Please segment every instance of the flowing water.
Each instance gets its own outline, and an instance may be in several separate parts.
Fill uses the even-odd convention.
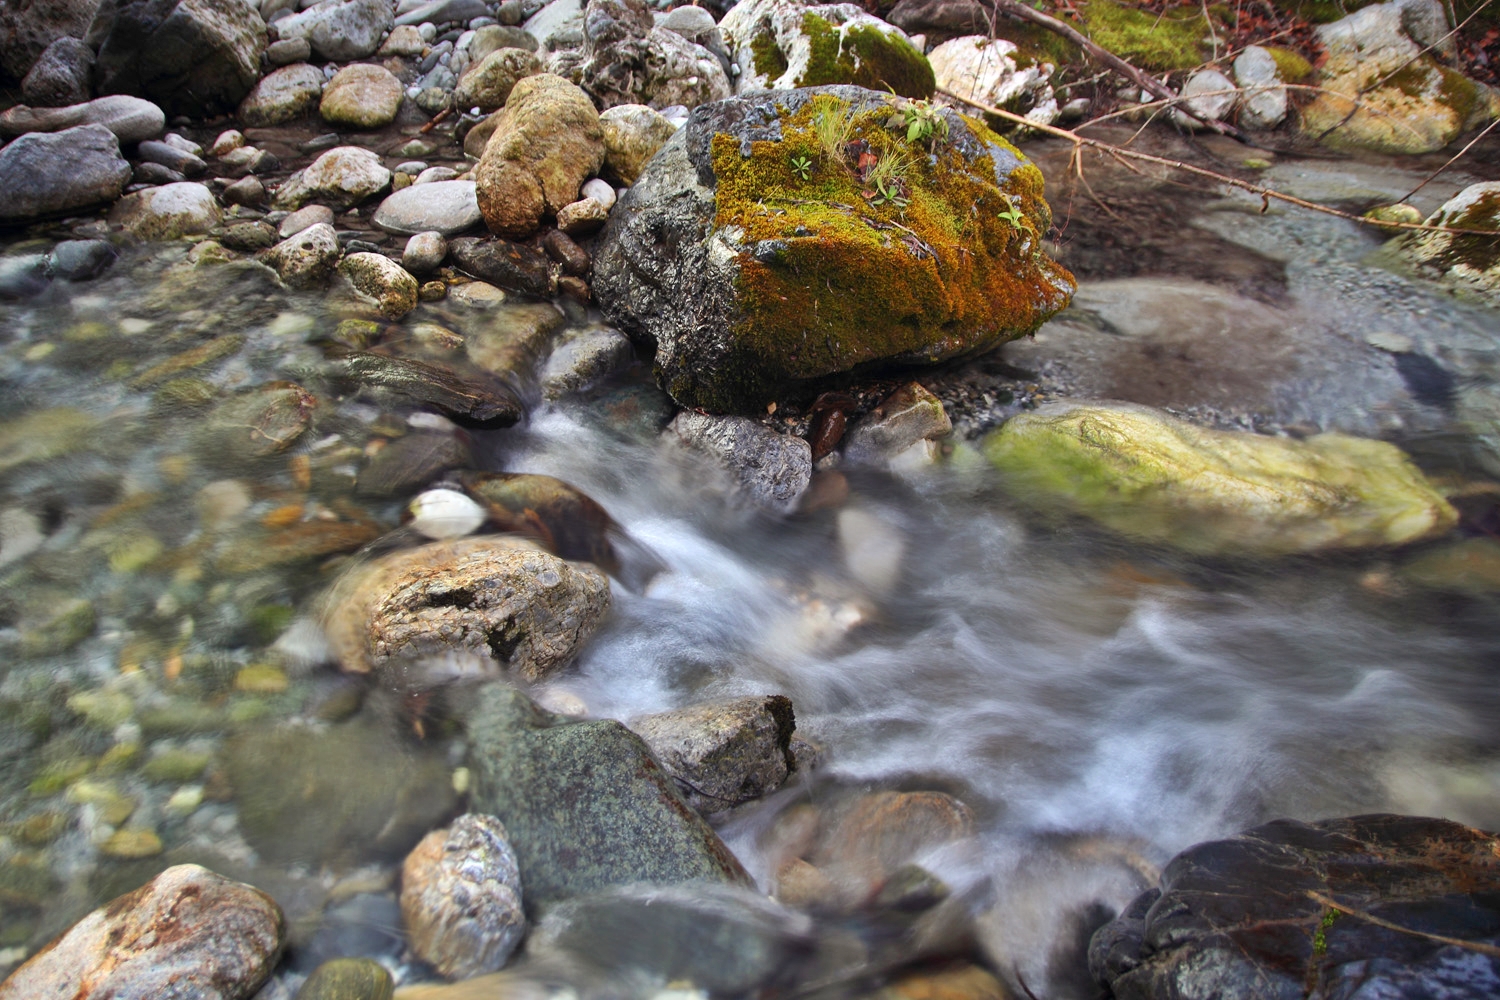
[[[764,887],[771,883],[770,832],[781,809],[849,787],[946,790],[974,810],[976,837],[922,861],[952,886],[973,888],[982,954],[1048,996],[1084,995],[1076,942],[1104,913],[1127,902],[1177,849],[1267,820],[1394,810],[1500,828],[1500,692],[1492,682],[1500,641],[1493,596],[1411,575],[1406,554],[1231,562],[1186,558],[1075,523],[1036,520],[961,438],[943,462],[894,470],[848,468],[844,505],[785,517],[739,503],[707,459],[660,443],[653,418],[666,412],[638,369],[583,397],[536,406],[524,427],[469,434],[481,467],[553,474],[587,491],[669,567],[640,595],[616,587],[611,617],[573,666],[532,694],[616,719],[738,693],[786,693],[821,762],[768,801],[733,813],[720,832]],[[341,689],[335,668],[318,659],[313,604],[350,549],[396,526],[402,496],[357,495],[352,486],[371,441],[401,433],[412,406],[334,391],[315,341],[335,323],[338,305],[274,289],[254,267],[191,268],[180,247],[131,249],[105,278],[0,306],[0,718],[0,960],[13,964],[91,906],[195,850],[214,849],[316,924],[334,878],[305,863],[274,871],[239,839],[234,799],[215,792],[212,771],[152,780],[141,764],[168,753],[212,755],[225,731],[314,715]],[[1409,447],[1446,483],[1488,484],[1487,411],[1500,317],[1365,262],[1379,242],[1345,223],[1298,212],[1260,216],[1232,200],[1190,203],[1193,265],[1171,275],[1172,246],[1149,278],[1093,261],[1077,309],[1013,352],[987,390],[998,403],[960,416],[960,432],[978,432],[1037,390],[1097,393],[1103,364],[1116,385],[1221,424],[1384,434]],[[1209,302],[1221,353],[1155,384],[1137,377],[1165,320],[1139,321],[1143,306],[1175,295]],[[286,379],[321,398],[292,448],[234,450],[225,434],[248,419],[225,399]],[[1407,336],[1453,380],[1455,397],[1425,402],[1393,360],[1363,343],[1372,326]],[[246,338],[198,364],[152,367],[227,334]],[[161,852],[110,845],[117,830],[153,830]],[[484,317],[425,307],[422,315],[458,330]],[[1269,362],[1246,331],[1283,336]],[[135,802],[122,819],[97,785]],[[1223,267],[1204,270],[1203,253],[1220,253]],[[391,754],[408,739],[391,723]],[[1249,381],[1213,383],[1231,369]]]

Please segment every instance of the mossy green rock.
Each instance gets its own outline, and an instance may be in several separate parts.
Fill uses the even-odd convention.
[[[340,958],[320,964],[307,979],[296,995],[296,1000],[392,1000],[394,985],[390,973],[376,961],[366,958]]]
[[[1388,443],[1330,433],[1299,441],[1249,433],[1207,430],[1146,407],[1122,403],[1059,403],[1015,417],[983,441],[985,456],[1004,473],[1006,490],[1039,509],[1085,515],[1123,534],[1204,554],[1274,555],[1406,544],[1445,533],[1456,524],[1456,513],[1399,449]]]
[[[931,98],[935,85],[934,73],[926,58],[900,29],[871,15],[852,4],[833,4],[809,7],[792,0],[747,0],[732,7],[719,26],[740,70],[735,89],[740,94],[842,83],[890,91],[905,97]]]
[[[438,752],[412,746],[373,721],[358,720],[321,730],[293,727],[269,732],[251,730],[229,741],[224,752],[224,769],[235,794],[243,835],[262,857],[273,862],[340,863],[401,856],[450,813],[456,801],[449,770]]]
[[[1328,52],[1317,97],[1301,111],[1301,131],[1331,147],[1411,154],[1429,152],[1445,147],[1465,129],[1493,117],[1487,92],[1455,70],[1437,63],[1403,32],[1401,7],[1395,2],[1365,7],[1356,13],[1318,29],[1317,36]]]
[[[852,87],[826,87],[746,96],[699,107],[618,203],[596,248],[593,291],[608,321],[654,351],[657,382],[681,404],[715,412],[757,412],[776,399],[811,396],[847,373],[897,365],[932,364],[979,352],[1031,332],[1068,303],[1075,287],[1073,276],[1042,253],[1041,238],[1052,225],[1038,169],[980,122],[946,109],[930,111],[945,132],[909,142],[900,98]]]
[[[522,692],[501,683],[490,683],[475,696],[467,724],[472,777],[471,810],[501,819],[518,859],[528,912],[607,887],[639,882],[668,883],[706,881],[750,884],[748,875],[706,821],[693,810],[638,736],[613,720],[578,722],[540,710]]]
[[[1401,244],[1400,254],[1421,272],[1458,290],[1490,303],[1500,305],[1500,237],[1446,232],[1421,231],[1411,233]],[[1427,220],[1428,224],[1463,229],[1500,230],[1500,182],[1486,182],[1469,186],[1447,202]]]

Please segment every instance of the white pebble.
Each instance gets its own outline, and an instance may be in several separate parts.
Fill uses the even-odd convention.
[[[604,206],[606,210],[611,209],[616,202],[616,192],[610,184],[598,177],[591,179],[583,184],[581,192],[583,198],[592,198]]]
[[[457,491],[446,489],[432,489],[419,494],[408,507],[411,516],[410,527],[426,537],[436,540],[460,537],[473,533],[487,518],[484,509],[466,495]]]

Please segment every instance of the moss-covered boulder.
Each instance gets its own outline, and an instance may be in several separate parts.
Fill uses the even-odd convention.
[[[1405,237],[1400,246],[1400,254],[1422,273],[1496,305],[1500,305],[1500,237],[1419,230]],[[1456,229],[1500,230],[1500,182],[1486,182],[1469,186],[1447,202],[1426,220],[1428,224],[1452,227]]]
[[[1349,16],[1318,29],[1317,35],[1327,51],[1317,98],[1302,111],[1301,131],[1333,148],[1359,148],[1391,153],[1424,153],[1443,148],[1467,128],[1493,117],[1491,92],[1431,58],[1403,30],[1401,4],[1392,2],[1366,7]]]
[[[808,396],[847,375],[895,365],[934,363],[977,353],[1030,332],[1067,304],[1075,287],[1073,276],[1042,253],[1041,238],[1052,223],[1039,170],[976,119],[856,87],[830,87],[743,96],[695,109],[687,124],[665,145],[615,208],[595,254],[593,291],[609,321],[654,351],[657,382],[683,405],[719,412],[759,411],[770,401]]]
[[[1456,513],[1398,448],[1385,442],[1329,433],[1299,441],[1250,433],[1207,430],[1150,408],[1124,403],[1058,403],[1013,418],[984,440],[984,454],[1004,473],[1006,489],[1038,510],[1082,514],[1126,535],[1203,554],[1273,555],[1406,544],[1439,535],[1456,525]]]
[[[871,15],[852,3],[806,6],[796,0],[747,0],[734,6],[720,23],[720,30],[740,69],[735,92],[743,94],[767,90],[845,84],[894,92],[907,97],[930,98],[935,90],[934,73],[926,58],[899,28]]]

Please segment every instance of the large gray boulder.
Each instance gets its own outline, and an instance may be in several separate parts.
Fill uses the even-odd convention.
[[[308,41],[314,53],[325,60],[346,61],[365,58],[375,52],[385,34],[393,25],[393,6],[386,0],[325,0],[300,13],[277,21],[275,29],[280,40],[303,38]]]
[[[118,198],[131,176],[131,166],[121,155],[117,138],[103,125],[89,124],[54,133],[35,133],[22,136],[0,151],[0,206],[0,224],[14,224],[111,202]]]
[[[81,39],[87,34],[100,6],[100,0],[36,0],[36,2],[9,2],[0,4],[0,78],[22,80],[48,46],[63,36]]]
[[[1396,1000],[1493,996],[1500,976],[1500,878],[1493,861],[1500,844],[1496,836],[1446,820],[1379,814],[1306,823],[1280,819],[1221,841],[1199,844],[1178,855],[1163,869],[1159,887],[1146,891],[1094,936],[1088,957],[1092,973],[1119,1000],[1300,1000],[1305,997],[1378,997]]]
[[[759,412],[779,398],[810,397],[847,373],[903,364],[929,364],[978,353],[1031,332],[1067,304],[1075,288],[1073,276],[1042,253],[1042,238],[1052,226],[1039,172],[1022,154],[982,125],[948,110],[931,111],[932,133],[909,141],[900,98],[854,87],[822,87],[744,96],[698,107],[616,205],[595,252],[592,289],[608,321],[654,352],[656,381],[681,404],[716,412]]]
[[[528,913],[583,894],[639,882],[666,884],[694,881],[750,884],[749,876],[705,820],[692,810],[641,739],[615,720],[575,721],[543,711],[518,690],[493,682],[472,698],[467,727],[472,775],[471,809],[501,819],[518,858]]]
[[[91,94],[91,75],[94,58],[93,51],[79,39],[69,36],[55,40],[41,55],[22,80],[22,95],[26,102],[34,106],[53,107],[73,105],[87,101]]]
[[[100,93],[124,93],[145,96],[162,105],[171,114],[205,116],[233,110],[259,78],[260,58],[267,44],[266,28],[257,8],[246,0],[121,0],[99,50],[96,71]]]

